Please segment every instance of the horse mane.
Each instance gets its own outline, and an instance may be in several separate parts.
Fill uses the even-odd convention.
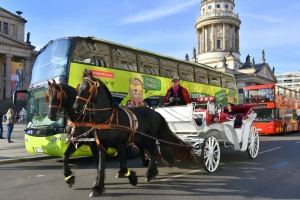
[[[110,100],[112,104],[112,107],[116,107],[116,105],[118,105],[115,101],[111,94],[110,90],[108,88],[105,83],[98,78],[93,77],[89,77],[94,81],[97,81],[101,87],[102,85],[104,89]]]

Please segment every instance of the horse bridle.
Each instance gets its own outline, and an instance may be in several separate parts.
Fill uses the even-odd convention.
[[[45,101],[48,102],[49,102],[49,98],[50,92],[49,90],[53,90],[51,91],[56,92],[57,98],[58,101],[59,99],[59,103],[60,102],[58,106],[49,104],[49,108],[58,108],[58,114],[62,108],[63,95],[67,100],[67,97],[65,93],[60,84],[56,84],[59,86],[60,90],[58,90],[53,87],[52,88],[53,84],[52,84],[47,88],[48,92],[45,93]]]
[[[89,94],[90,94],[88,98],[84,98],[80,96],[78,96],[77,94],[76,99],[78,99],[82,100],[86,102],[87,103],[83,106],[84,110],[94,111],[101,110],[109,110],[113,108],[88,108],[87,104],[88,105],[92,103],[90,102],[92,97],[94,93],[95,92],[97,96],[97,88],[100,87],[100,83],[96,80],[97,81],[94,81],[87,77],[85,77],[78,85],[76,89],[76,93],[77,92],[79,91],[79,87],[84,80],[86,80],[89,84],[90,88],[89,89]]]

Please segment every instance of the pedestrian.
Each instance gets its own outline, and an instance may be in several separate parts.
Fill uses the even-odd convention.
[[[17,111],[15,115],[16,120],[16,124],[18,124],[20,117],[20,115]]]
[[[190,99],[188,91],[183,87],[180,85],[180,81],[178,76],[174,76],[172,80],[172,85],[168,90],[164,99],[165,106],[171,106],[182,105],[186,105],[190,103]]]
[[[6,125],[8,129],[7,136],[8,143],[13,143],[13,141],[11,141],[11,134],[13,130],[15,122],[15,118],[13,109],[11,108],[9,108],[7,112],[4,116],[6,116],[7,120],[6,121]]]
[[[2,137],[4,136],[2,135],[3,133],[3,124],[2,126],[3,116],[1,112],[0,113],[0,139],[6,139]]]

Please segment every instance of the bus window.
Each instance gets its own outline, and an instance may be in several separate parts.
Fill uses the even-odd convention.
[[[161,70],[161,75],[165,77],[169,77],[172,78],[174,76],[178,76],[178,72],[177,63],[169,60],[162,59],[160,60]]]
[[[130,71],[137,71],[136,59],[136,55],[134,52],[125,50],[126,49],[121,49],[113,47],[112,52],[113,52],[112,57],[113,55],[113,64],[114,68],[122,69]]]
[[[103,43],[93,41],[89,41],[79,40],[81,41],[77,41],[74,51],[72,59],[76,62],[82,62],[88,64],[95,65],[93,66],[107,67],[111,66],[111,60],[109,56],[109,46]]]
[[[214,73],[216,72],[209,71],[209,82],[211,85],[220,86],[221,86],[221,81],[220,74],[218,73]]]
[[[197,82],[204,84],[208,84],[208,80],[207,71],[206,69],[203,69],[196,67],[195,68],[196,77],[195,75],[196,79],[196,83]]]
[[[194,81],[194,70],[193,66],[182,64],[179,65],[180,72],[179,76],[181,80],[192,81]]]
[[[234,78],[229,76],[223,75],[222,76],[222,86],[230,89],[236,89],[235,83],[234,82]]]
[[[140,53],[138,57],[139,61],[139,64],[140,72],[147,74],[158,75],[159,73],[159,68],[158,59],[154,57],[146,55],[141,54]]]

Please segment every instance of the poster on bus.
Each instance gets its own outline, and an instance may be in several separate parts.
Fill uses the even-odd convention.
[[[23,89],[23,76],[24,64],[19,62],[12,62],[11,65],[11,92],[12,96],[14,92],[15,91]],[[19,93],[18,96],[18,98],[23,98],[24,94],[23,93]]]

